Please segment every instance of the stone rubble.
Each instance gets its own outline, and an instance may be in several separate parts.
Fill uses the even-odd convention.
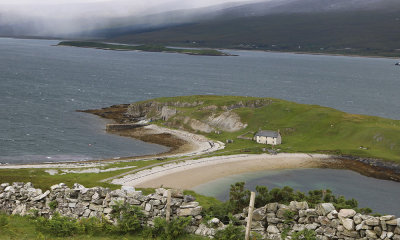
[[[87,188],[77,183],[71,188],[62,183],[53,186],[45,192],[39,189],[35,189],[31,183],[24,183],[17,182],[10,184],[6,183],[0,184],[0,210],[9,214],[30,215],[34,209],[39,216],[50,217],[56,212],[71,218],[104,217],[112,221],[112,206],[119,202],[139,206],[147,217],[146,223],[151,226],[155,217],[165,217],[166,213],[167,193],[166,189],[160,188],[153,193],[146,196],[132,187],[124,186],[116,191],[101,187]],[[288,229],[290,235],[294,232],[310,229],[316,232],[318,240],[326,240],[335,239],[342,240],[365,239],[400,240],[400,219],[392,215],[377,217],[357,213],[351,209],[342,209],[338,212],[331,203],[322,203],[311,209],[306,202],[300,202],[292,201],[288,206],[276,203],[270,203],[263,207],[254,210],[252,222],[252,231],[258,233],[265,239],[282,239],[281,234]],[[182,191],[173,189],[171,193],[171,217],[185,216],[192,217],[191,225],[186,229],[190,232],[199,235],[213,237],[217,231],[226,227],[217,217],[207,221],[203,221],[202,208],[192,195],[184,195]],[[248,207],[241,213],[233,215],[241,225],[246,226]]]

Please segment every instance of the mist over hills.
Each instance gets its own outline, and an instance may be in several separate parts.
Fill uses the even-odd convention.
[[[56,22],[60,31],[46,31],[46,24],[30,21],[23,18],[13,24],[1,21],[4,17],[0,11],[0,35],[13,36],[44,36],[79,39],[95,39],[104,41],[126,43],[139,43],[198,47],[254,49],[285,51],[295,51],[389,56],[400,56],[400,5],[399,0],[268,0],[253,2],[245,2],[236,0],[232,2],[225,2],[204,7],[194,8],[181,8],[177,6],[168,6],[166,2],[162,8],[138,14],[112,15],[107,15],[89,18],[85,20],[81,15],[72,26]],[[175,0],[167,3],[179,3]],[[101,8],[95,7],[92,12]]]
[[[400,14],[400,3],[396,0],[284,0],[247,4],[218,10],[212,15],[199,15],[196,20],[181,25],[109,37],[110,41],[129,43],[150,43],[159,44],[182,45],[197,47],[216,47],[289,51],[304,51],[388,56],[400,56]]]

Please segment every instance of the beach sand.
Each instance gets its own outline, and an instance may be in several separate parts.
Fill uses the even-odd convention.
[[[211,140],[199,134],[195,134],[180,130],[166,128],[155,125],[149,125],[139,129],[110,132],[121,135],[134,138],[166,146],[171,148],[171,150],[167,152],[154,155],[131,157],[112,159],[94,160],[78,162],[63,162],[28,164],[0,164],[0,169],[18,169],[41,168],[47,169],[56,168],[79,168],[104,166],[109,163],[155,159],[161,157],[177,157],[194,156],[212,152],[219,150],[224,149],[225,144],[221,142]]]
[[[265,170],[320,167],[328,162],[335,161],[329,155],[315,154],[307,154],[295,153],[293,154],[285,153],[274,155],[265,154],[257,155],[242,155],[220,156],[187,161],[178,163],[169,164],[151,169],[128,175],[122,178],[113,180],[112,183],[137,187],[150,187],[154,188],[162,186],[167,187],[185,189],[190,189],[201,184],[223,177],[236,174]]]

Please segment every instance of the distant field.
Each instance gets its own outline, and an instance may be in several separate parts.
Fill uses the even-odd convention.
[[[211,114],[218,115],[224,112],[223,106],[234,106],[241,102],[266,101],[267,105],[256,108],[242,107],[231,110],[240,116],[242,122],[249,124],[246,128],[236,132],[221,131],[219,135],[215,133],[201,133],[213,139],[225,142],[229,138],[235,142],[227,144],[225,151],[230,151],[228,154],[244,152],[260,152],[265,145],[258,144],[251,140],[237,139],[238,136],[243,134],[247,137],[260,129],[280,131],[282,136],[282,144],[275,147],[283,152],[325,153],[330,154],[342,154],[383,159],[389,161],[400,162],[400,121],[371,116],[351,114],[323,106],[300,104],[279,99],[227,96],[188,96],[186,97],[159,98],[148,101],[169,102],[204,102],[200,105],[195,107],[178,108],[178,114],[166,122],[159,120],[160,124],[183,128],[189,131],[194,131],[186,124],[182,123],[182,117],[188,117],[205,122]],[[217,108],[206,107],[213,105]]]
[[[89,48],[96,48],[108,50],[132,51],[137,50],[135,51],[158,52],[181,53],[191,55],[219,56],[229,56],[229,54],[224,53],[220,51],[212,49],[188,49],[170,48],[159,45],[138,45],[136,46],[132,45],[128,45],[114,44],[98,42],[80,41],[62,41],[57,45],[64,46],[69,46]]]

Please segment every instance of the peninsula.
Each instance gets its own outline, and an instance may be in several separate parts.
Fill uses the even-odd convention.
[[[328,168],[353,170],[367,176],[389,180],[400,181],[400,121],[370,116],[350,114],[322,106],[301,104],[273,98],[266,98],[231,96],[199,95],[160,98],[127,104],[116,105],[101,109],[83,110],[114,121],[116,125],[107,125],[107,132],[168,146],[170,151],[159,155],[119,158],[77,163],[22,165],[0,165],[0,182],[29,181],[45,189],[60,181],[69,184],[79,182],[88,186],[101,186],[116,189],[119,184],[144,187],[153,187],[161,179],[173,187],[191,188],[204,182],[231,174],[271,169],[300,168]],[[282,137],[282,144],[276,146],[256,143],[252,138],[260,129],[278,131]],[[212,166],[213,172],[208,175],[193,174],[201,170]],[[182,177],[180,184],[176,184],[176,174]],[[239,169],[234,171],[228,170],[233,166]]]
[[[177,48],[167,47],[159,45],[135,45],[119,44],[99,42],[89,41],[61,41],[57,46],[66,46],[88,48],[93,48],[106,50],[127,51],[133,51],[156,52],[179,53],[191,55],[214,56],[235,56],[230,54],[226,53],[213,49],[204,49],[182,48]]]

